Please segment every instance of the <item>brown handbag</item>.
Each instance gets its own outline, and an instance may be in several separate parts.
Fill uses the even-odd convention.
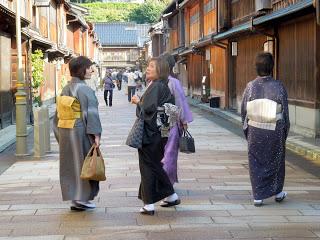
[[[106,180],[105,171],[105,166],[103,157],[102,157],[100,149],[94,145],[90,148],[90,149],[83,163],[82,169],[80,177],[81,179],[86,180],[104,181]]]

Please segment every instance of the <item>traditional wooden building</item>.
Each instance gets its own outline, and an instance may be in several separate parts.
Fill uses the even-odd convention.
[[[108,68],[128,68],[136,67],[139,61],[141,51],[142,51],[144,44],[149,38],[148,34],[149,24],[141,24],[122,22],[111,22],[107,23],[95,23],[95,30],[100,40],[101,47],[100,55],[101,53],[100,61],[101,67],[105,69]]]
[[[290,116],[292,126],[292,130],[313,137],[320,136],[320,74],[319,70],[320,62],[320,27],[316,21],[316,9],[314,5],[315,1],[310,0],[255,1],[251,0],[249,1],[243,1],[231,2],[229,8],[231,10],[230,17],[231,28],[225,32],[213,37],[214,41],[228,40],[229,46],[229,95],[230,103],[228,107],[238,111],[244,88],[249,81],[255,78],[256,74],[253,65],[256,54],[261,51],[268,51],[274,54],[276,63],[275,66],[274,77],[284,82],[288,92]]]
[[[4,128],[15,123],[15,98],[17,75],[17,52],[15,34],[16,16],[14,7],[15,5],[14,1],[6,0],[2,0],[0,3],[0,70],[0,129]],[[28,60],[27,56],[28,52],[28,44],[30,37],[23,33],[22,38],[23,69],[25,70],[25,77],[27,84],[30,84],[30,79],[26,77],[28,74],[27,68]],[[27,27],[31,21],[31,17],[29,7],[32,1],[23,1],[21,8],[21,27]],[[28,100],[29,101],[30,92],[27,88]]]
[[[32,68],[31,55],[35,50],[40,49],[44,54],[44,83],[40,90],[41,94],[41,100],[46,103],[50,103],[55,101],[55,97],[70,78],[70,76],[67,64],[72,57],[80,55],[85,55],[89,57],[94,61],[98,62],[98,52],[99,42],[93,28],[92,24],[88,24],[83,17],[89,10],[63,0],[21,0],[21,7],[22,47],[22,52],[24,75],[24,79],[26,83],[27,103],[27,120],[32,122],[32,106],[33,108],[31,83],[32,79]],[[1,54],[0,59],[0,129],[12,124],[15,122],[15,99],[14,95],[16,86],[17,76],[17,59],[15,33],[15,0],[2,0],[0,3],[0,50]]]
[[[256,54],[261,51],[268,51],[274,54],[276,62],[275,66],[274,77],[283,81],[287,88],[289,96],[289,102],[292,130],[313,137],[320,135],[320,75],[319,70],[320,62],[320,35],[319,28],[319,1],[315,0],[218,0],[186,0],[182,1],[173,1],[163,14],[168,25],[164,24],[163,32],[167,33],[166,51],[179,56],[180,67],[184,68],[187,72],[184,84],[191,96],[196,97],[201,96],[220,97],[220,108],[233,109],[239,112],[243,91],[247,83],[256,77],[254,62]]]

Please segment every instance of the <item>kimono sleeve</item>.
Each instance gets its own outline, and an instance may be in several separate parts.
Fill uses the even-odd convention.
[[[86,111],[86,133],[89,134],[96,135],[100,135],[102,131],[101,123],[99,115],[98,106],[98,101],[93,90],[89,89],[91,90],[87,92],[86,97],[86,101],[87,109],[85,109]]]
[[[145,119],[148,119],[148,117],[152,117],[152,116],[157,110],[159,98],[159,86],[157,83],[153,83],[147,91],[148,91],[143,98],[142,104],[140,104],[140,107],[142,107],[143,114]]]
[[[181,109],[180,117],[180,121],[184,124],[188,123],[193,121],[192,113],[191,112],[181,84],[180,81],[177,80],[175,85],[174,92],[175,99],[176,103]]]
[[[249,97],[249,84],[248,84],[243,94],[243,96],[241,106],[241,117],[243,126],[243,130],[246,138],[247,138],[247,127],[248,129],[247,120],[247,104]]]
[[[288,103],[288,97],[287,92],[284,86],[282,84],[282,97],[281,102],[283,110],[282,109],[283,118],[285,122],[285,135],[287,139],[287,137],[289,132],[290,126],[289,114]]]

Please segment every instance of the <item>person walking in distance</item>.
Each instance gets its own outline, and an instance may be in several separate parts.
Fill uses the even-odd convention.
[[[130,71],[131,72],[127,73],[128,82],[127,87],[128,85],[128,102],[131,102],[131,97],[135,95],[136,87],[135,75],[133,71],[134,70],[130,70]]]
[[[122,79],[123,71],[122,70],[118,70],[120,71],[118,72],[116,77],[117,79],[117,85],[119,92],[121,90],[122,86]]]
[[[111,107],[112,106],[113,94],[113,90],[115,86],[112,79],[111,74],[108,72],[106,72],[106,74],[103,80],[104,90],[104,98],[106,105],[107,106]]]
[[[258,75],[256,79],[248,83],[244,92],[241,108],[241,114],[243,125],[244,134],[248,142],[248,147],[249,169],[254,201],[254,206],[262,206],[264,199],[274,196],[276,202],[281,202],[286,198],[287,194],[283,190],[285,175],[285,146],[290,126],[287,93],[285,87],[281,81],[273,79],[272,75],[274,64],[273,56],[269,53],[263,52],[257,55],[256,60],[256,71]]]

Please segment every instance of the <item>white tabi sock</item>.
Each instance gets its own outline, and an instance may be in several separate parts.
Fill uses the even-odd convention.
[[[154,209],[154,204],[146,204],[144,207],[145,210],[150,211],[154,211],[155,207]]]
[[[165,201],[170,202],[176,201],[179,197],[177,197],[179,196],[175,193],[171,195],[166,198]]]
[[[277,194],[276,193],[276,198],[281,198],[288,193],[285,192],[283,191],[281,192]]]

